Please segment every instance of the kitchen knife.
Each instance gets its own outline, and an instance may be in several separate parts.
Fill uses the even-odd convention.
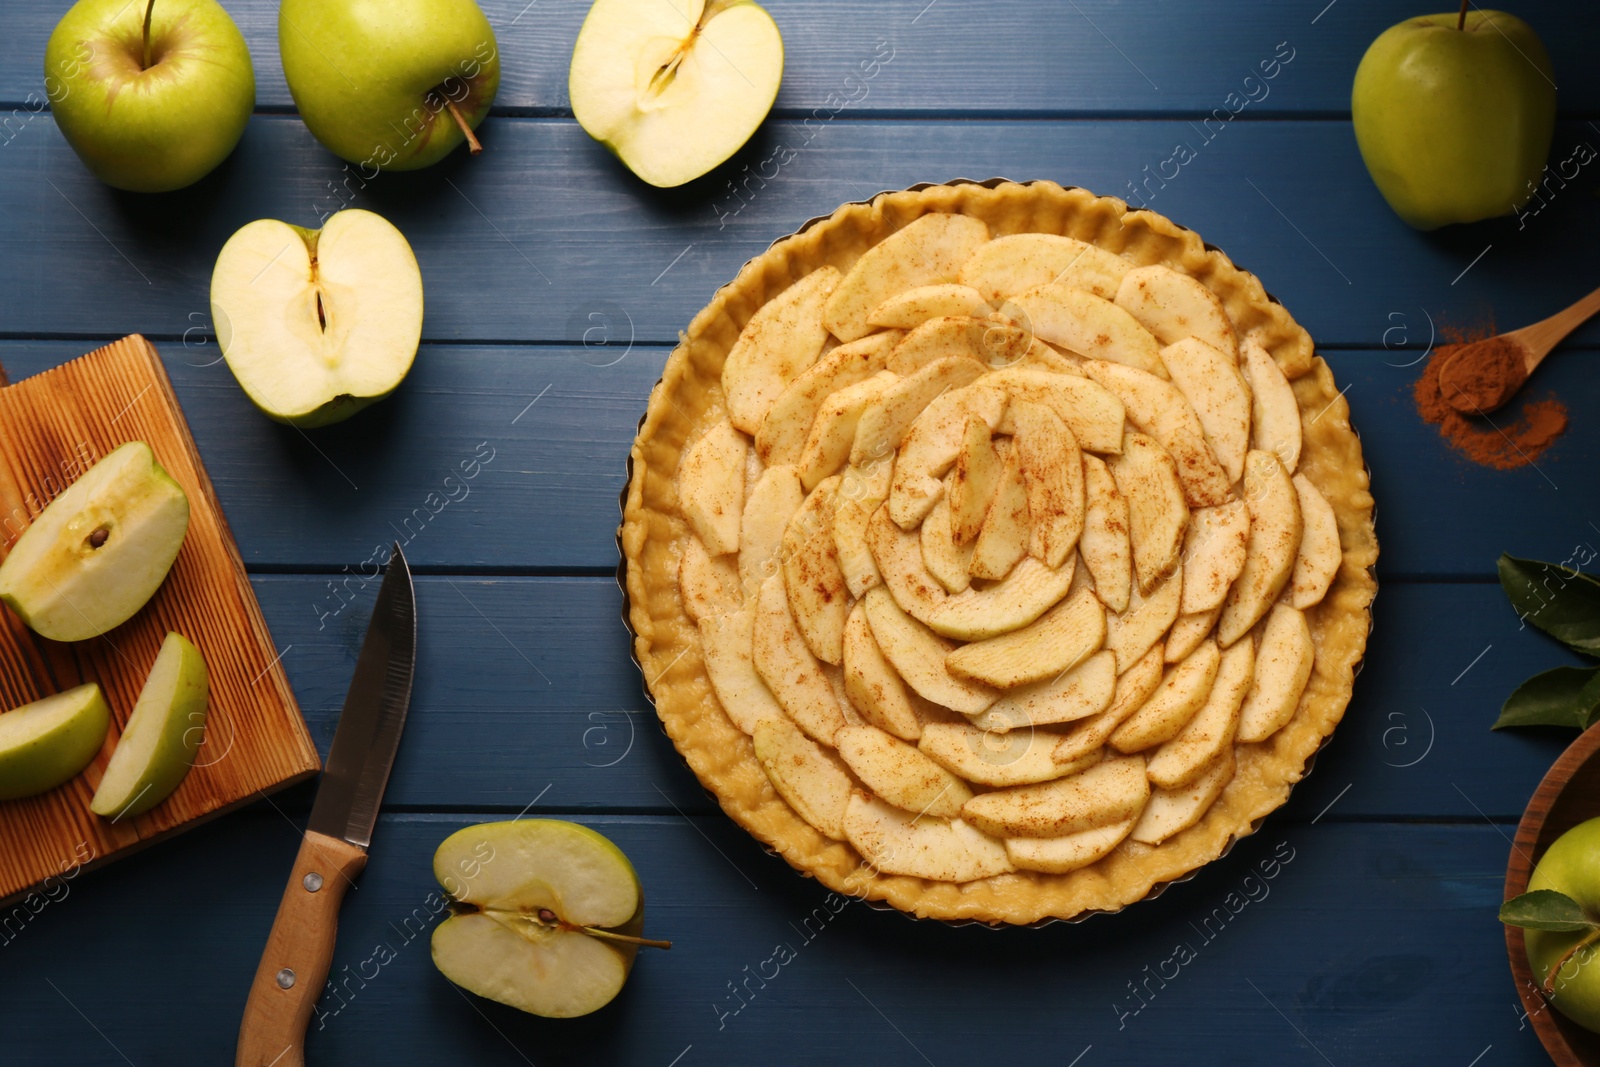
[[[409,708],[416,653],[416,613],[412,576],[397,542],[380,590],[306,830],[249,995],[237,1045],[236,1067],[301,1067],[306,1029],[332,963],[339,909],[346,891],[366,864],[371,836]]]

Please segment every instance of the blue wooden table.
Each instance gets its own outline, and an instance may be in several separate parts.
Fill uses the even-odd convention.
[[[1386,208],[1361,166],[1348,119],[1349,81],[1368,41],[1418,6],[1377,0],[1240,0],[1229,4],[1050,0],[770,0],[788,52],[775,113],[746,149],[713,175],[675,192],[644,187],[573,123],[566,95],[566,62],[586,5],[572,0],[490,0],[506,73],[481,156],[363,183],[318,146],[296,117],[279,68],[271,0],[229,0],[258,68],[258,112],[234,157],[193,190],[157,198],[112,192],[89,177],[39,106],[43,41],[67,4],[5,3],[0,21],[0,361],[18,378],[136,330],[160,346],[318,744],[326,753],[375,591],[360,565],[397,536],[417,568],[423,643],[413,712],[365,875],[346,905],[334,975],[307,1046],[313,1064],[771,1064],[1146,1063],[1495,1065],[1545,1062],[1512,987],[1496,912],[1515,819],[1571,732],[1489,733],[1499,703],[1521,677],[1571,658],[1516,620],[1493,580],[1498,552],[1560,560],[1600,541],[1593,468],[1600,457],[1600,327],[1586,327],[1535,383],[1566,397],[1574,427],[1534,468],[1490,473],[1453,455],[1415,415],[1408,393],[1431,339],[1446,329],[1540,319],[1599,283],[1600,173],[1592,163],[1525,216],[1424,236]],[[922,181],[1002,175],[1141,197],[1251,268],[1315,336],[1347,394],[1371,464],[1382,552],[1374,640],[1346,719],[1286,808],[1195,879],[1114,917],[1036,930],[949,929],[850,904],[841,911],[717,812],[657,727],[628,654],[615,581],[617,501],[632,431],[678,331],[742,262],[803,221],[851,200]],[[0,1064],[230,1064],[240,1011],[310,804],[303,787],[71,882],[67,893],[0,929]],[[428,286],[424,344],[409,382],[390,400],[341,427],[304,435],[256,415],[219,359],[208,311],[209,270],[225,237],[259,216],[306,224],[351,203],[387,215],[411,238]],[[647,885],[650,935],[674,939],[671,953],[646,953],[616,1003],[582,1021],[541,1021],[459,993],[429,962],[433,848],[458,826],[530,812],[589,822],[627,849]],[[1553,164],[1600,140],[1600,11],[1564,0],[1516,4],[1550,46],[1561,93]],[[467,459],[480,474],[444,508],[436,494]]]

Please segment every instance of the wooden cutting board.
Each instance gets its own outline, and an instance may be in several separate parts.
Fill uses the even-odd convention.
[[[0,558],[9,551],[33,517],[97,460],[123,444],[142,439],[190,498],[191,518],[186,540],[166,583],[147,606],[129,622],[101,638],[69,646],[35,636],[11,611],[0,605],[0,712],[91,680],[100,684],[113,712],[113,725],[102,752],[80,777],[47,794],[0,804],[0,902],[8,904],[33,892],[52,893],[55,883],[317,773],[320,763],[209,479],[156,350],[140,336],[132,336],[27,380],[0,389]],[[192,771],[172,796],[145,815],[113,821],[91,814],[89,803],[165,635],[181,632],[199,647],[210,669],[211,692],[206,735]]]

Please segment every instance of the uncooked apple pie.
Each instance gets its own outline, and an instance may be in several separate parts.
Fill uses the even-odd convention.
[[[729,815],[798,868],[836,890],[928,917],[1019,923],[1117,909],[1216,858],[1281,803],[1344,711],[1367,636],[1376,551],[1368,477],[1346,404],[1306,333],[1251,275],[1164,217],[1051,183],[927,186],[844,207],[759,256],[695,318],[654,393],[635,445],[622,533],[636,654],[670,738]]]

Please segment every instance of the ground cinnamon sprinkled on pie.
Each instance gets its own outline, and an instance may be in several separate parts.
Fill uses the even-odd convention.
[[[1518,468],[1534,463],[1567,428],[1567,408],[1551,395],[1517,401],[1495,416],[1469,417],[1457,411],[1447,400],[1440,383],[1440,371],[1448,360],[1480,338],[1467,338],[1434,351],[1413,386],[1413,398],[1419,414],[1427,424],[1437,426],[1444,440],[1469,460],[1500,471]],[[1474,374],[1461,375],[1454,384],[1459,387]],[[1520,349],[1510,346],[1520,359]]]

